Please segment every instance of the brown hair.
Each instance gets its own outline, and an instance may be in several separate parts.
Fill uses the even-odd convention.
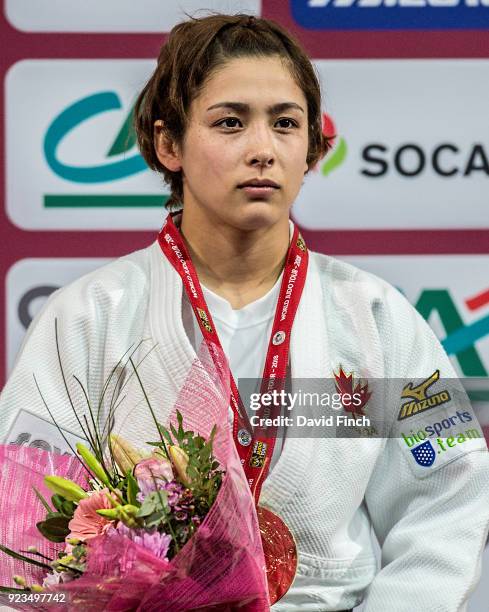
[[[137,99],[134,112],[134,125],[141,154],[150,168],[162,173],[171,190],[171,196],[166,205],[168,209],[183,204],[183,190],[182,171],[174,172],[163,166],[157,158],[154,143],[154,122],[159,119],[163,120],[165,134],[172,142],[182,145],[191,103],[198,95],[211,73],[221,66],[229,59],[250,56],[279,56],[286,61],[292,75],[308,100],[309,144],[306,161],[310,170],[324,155],[330,146],[330,139],[322,134],[321,99],[319,82],[311,62],[298,42],[279,25],[271,20],[241,14],[233,15],[213,14],[202,18],[194,18],[176,25],[171,31],[167,42],[161,48],[156,69]]]

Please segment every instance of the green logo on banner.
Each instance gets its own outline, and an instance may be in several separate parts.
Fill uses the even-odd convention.
[[[327,176],[341,165],[344,161],[347,155],[348,150],[346,140],[342,137],[338,137],[335,123],[329,114],[323,113],[322,130],[324,135],[332,139],[333,149],[326,155],[326,159],[321,166],[321,172],[323,176]]]
[[[147,165],[138,152],[125,156],[135,145],[136,139],[132,124],[133,108],[131,108],[117,134],[106,155],[107,162],[99,165],[85,166],[74,166],[63,162],[58,156],[59,145],[70,132],[88,119],[107,112],[121,109],[122,105],[116,93],[109,91],[91,95],[79,100],[62,111],[49,126],[44,139],[44,153],[47,164],[56,175],[67,181],[84,185],[91,184],[111,183],[148,170]],[[161,194],[156,195],[138,194],[125,195],[107,194],[52,194],[44,196],[44,204],[46,208],[77,207],[161,207],[169,197]]]

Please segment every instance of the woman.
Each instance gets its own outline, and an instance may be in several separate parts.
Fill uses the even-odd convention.
[[[215,15],[178,24],[161,50],[157,68],[136,104],[136,129],[142,154],[151,168],[161,172],[171,188],[169,206],[182,212],[168,219],[156,243],[122,258],[55,293],[31,328],[2,397],[0,435],[43,427],[43,439],[61,448],[58,432],[44,423],[45,410],[32,377],[33,370],[48,405],[62,427],[75,435],[78,430],[61,381],[53,333],[55,318],[58,322],[64,371],[78,375],[89,386],[90,400],[96,402],[109,371],[130,346],[136,346],[141,376],[163,422],[203,341],[222,344],[234,379],[282,378],[289,389],[297,389],[297,379],[333,379],[343,391],[357,378],[403,379],[401,398],[381,405],[387,432],[401,427],[395,438],[296,437],[284,426],[277,432],[249,430],[250,407],[241,405],[235,388],[231,404],[236,443],[257,502],[277,514],[296,539],[299,567],[290,591],[272,609],[282,612],[350,610],[366,597],[366,611],[463,610],[478,577],[480,557],[488,528],[489,498],[487,449],[483,439],[449,445],[434,457],[411,452],[412,434],[447,416],[453,441],[459,433],[453,397],[423,410],[417,400],[441,394],[444,379],[456,377],[447,357],[426,323],[397,291],[382,280],[329,257],[307,251],[288,215],[305,175],[325,153],[328,144],[321,131],[319,85],[308,58],[289,34],[271,21],[244,16]],[[153,431],[136,383],[128,381],[116,425],[131,424],[131,439],[141,444]],[[358,414],[367,413],[377,397],[365,388]],[[371,527],[382,545],[382,568],[377,571]],[[150,353],[138,341],[148,338],[158,346]],[[280,377],[273,369],[274,350],[278,356]],[[475,422],[469,405],[463,411]],[[343,407],[342,414],[356,413]]]

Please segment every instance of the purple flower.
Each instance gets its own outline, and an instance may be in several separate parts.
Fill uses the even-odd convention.
[[[167,555],[171,540],[171,536],[167,534],[161,533],[154,529],[149,531],[144,529],[131,529],[129,528],[121,522],[119,522],[116,528],[111,533],[117,532],[122,535],[130,539],[130,540],[151,552],[157,557],[168,562]]]
[[[175,481],[170,481],[172,482],[165,483],[162,488],[166,491],[167,495],[168,505],[172,509],[178,504],[184,490],[184,486],[179,483]]]
[[[138,501],[142,502],[145,496],[153,491],[164,488],[164,484],[173,479],[173,474],[170,462],[162,457],[153,456],[138,463],[134,469],[134,475],[137,480],[140,491],[138,494]]]
[[[188,520],[190,514],[194,513],[195,507],[195,502],[193,494],[191,490],[183,487],[177,483],[173,482],[174,483],[169,483],[164,487],[168,496],[168,502],[175,519],[180,522]]]

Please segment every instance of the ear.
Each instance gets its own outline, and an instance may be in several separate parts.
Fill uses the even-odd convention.
[[[170,138],[164,127],[164,123],[161,119],[154,122],[154,143],[156,156],[162,165],[174,172],[178,172],[182,167],[179,151]]]

